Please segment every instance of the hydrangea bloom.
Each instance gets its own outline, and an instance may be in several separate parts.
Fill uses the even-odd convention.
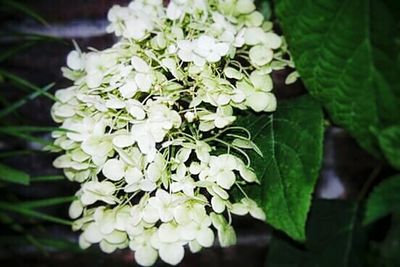
[[[233,125],[242,110],[250,109],[255,112],[272,112],[277,107],[270,73],[292,63],[287,59],[284,39],[271,31],[271,23],[264,20],[251,0],[171,0],[165,8],[161,0],[136,0],[127,7],[115,6],[109,12],[110,25],[107,30],[121,38],[115,45],[103,51],[82,52],[77,49],[68,55],[64,76],[72,81],[73,85],[56,93],[58,101],[52,108],[52,116],[66,131],[54,131],[55,144],[63,154],[54,161],[55,167],[63,169],[67,178],[81,184],[76,200],[71,205],[69,212],[74,221],[74,230],[81,230],[80,245],[85,248],[97,243],[105,253],[128,247],[134,251],[137,263],[149,267],[159,258],[170,264],[178,264],[184,256],[185,246],[194,252],[213,245],[216,239],[223,247],[236,243],[235,232],[231,225],[231,214],[242,215],[249,214],[260,221],[266,219],[262,209],[243,193],[242,199],[234,199],[229,192],[234,188],[240,189],[246,183],[258,183],[245,150],[255,148],[246,129]]]

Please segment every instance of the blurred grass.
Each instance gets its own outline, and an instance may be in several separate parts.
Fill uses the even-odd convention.
[[[44,212],[50,207],[67,204],[74,200],[75,196],[65,196],[33,200],[21,199],[18,194],[19,188],[24,187],[25,191],[30,188],[32,183],[50,183],[62,180],[65,176],[57,175],[45,175],[33,176],[29,173],[12,166],[6,165],[8,159],[29,155],[38,156],[38,151],[26,147],[13,150],[2,150],[0,145],[0,232],[0,246],[14,245],[18,247],[28,244],[32,245],[46,256],[49,249],[56,250],[80,251],[79,246],[71,241],[64,239],[58,239],[46,237],[46,229],[43,225],[53,224],[70,226],[72,221]],[[19,109],[25,105],[42,97],[55,101],[57,100],[49,91],[54,87],[54,83],[41,87],[3,66],[9,60],[30,48],[48,42],[65,42],[57,38],[30,33],[17,32],[6,30],[0,28],[0,42],[3,46],[0,52],[0,88],[0,138],[6,137],[18,143],[35,143],[45,146],[51,146],[52,142],[41,137],[41,134],[46,134],[55,130],[62,131],[54,127],[47,127],[23,124],[23,115],[19,114]],[[0,0],[0,13],[4,16],[8,16],[31,19],[47,27],[47,21],[31,7],[26,5],[22,1],[10,0]],[[12,102],[6,97],[6,93],[16,89],[20,90],[20,99]],[[42,229],[41,234],[33,234],[31,230],[38,227]]]

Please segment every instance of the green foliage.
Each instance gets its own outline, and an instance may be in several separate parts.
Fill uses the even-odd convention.
[[[45,19],[30,7],[20,1],[14,0],[0,0],[0,11],[7,13],[16,14],[22,14],[35,20],[43,24],[43,25],[47,25],[47,23]]]
[[[44,87],[39,90],[32,93],[13,103],[0,111],[0,118],[10,114],[16,111],[16,110],[24,105],[30,101],[42,95],[52,88],[54,85],[55,84],[51,84],[49,85]]]
[[[71,241],[64,239],[57,239],[50,237],[40,237],[38,238],[34,238],[34,242],[38,245],[43,249],[47,248],[51,249],[55,249],[66,252],[71,252],[78,253],[83,251],[76,242]],[[19,247],[23,244],[28,243],[26,242],[32,243],[31,237],[19,236],[3,236],[0,240],[0,245],[7,246],[12,246]]]
[[[6,78],[16,86],[17,86],[28,92],[31,91],[35,92],[39,95],[36,96],[42,95],[46,96],[48,98],[54,101],[58,100],[51,94],[47,92],[46,91],[50,89],[55,85],[53,84],[48,85],[43,88],[41,88],[27,80],[19,76],[5,70],[1,69],[0,70],[0,75]]]
[[[32,177],[31,180],[32,183],[37,182],[42,182],[57,181],[64,180],[65,178],[64,176],[60,175],[55,175],[51,176],[40,176]]]
[[[259,148],[264,156],[260,157],[257,153],[253,152],[251,156],[252,165],[261,183],[261,187],[257,185],[246,188],[247,193],[260,204],[265,211],[268,223],[283,231],[296,240],[305,240],[305,226],[308,213],[311,203],[311,198],[318,175],[322,157],[323,123],[323,116],[320,106],[307,95],[294,100],[282,101],[276,112],[270,115],[250,115],[242,119],[241,123],[249,130],[253,137],[253,141]]]
[[[14,183],[25,185],[29,185],[29,181],[30,177],[29,174],[26,173],[15,169],[0,163],[0,181]]]
[[[400,247],[400,218],[399,213],[393,217],[391,226],[385,239],[379,244],[377,248],[379,252],[379,256],[373,260],[378,261],[372,266],[393,267],[400,266],[400,259],[399,255]]]
[[[45,238],[46,229],[41,227],[43,222],[70,226],[72,222],[46,213],[43,209],[52,206],[68,203],[76,198],[70,196],[26,201],[19,196],[15,189],[21,188],[17,185],[31,186],[31,183],[52,181],[62,179],[62,176],[40,176],[32,177],[27,173],[4,164],[0,163],[0,177],[2,198],[0,202],[0,224],[3,231],[0,241],[0,246],[13,246],[32,245],[45,255],[51,249],[79,251],[79,247],[66,240],[59,239]],[[47,91],[53,88],[54,84],[40,87],[3,66],[0,70],[0,84],[2,88],[0,98],[2,107],[0,111],[0,137],[7,136],[45,145],[49,144],[47,140],[38,137],[36,133],[45,133],[53,131],[53,127],[26,126],[18,112],[21,107],[39,97],[44,96],[52,100],[57,99]],[[14,56],[40,43],[52,41],[61,41],[57,38],[17,32],[12,32],[2,29],[0,35],[2,42],[2,48],[0,52],[0,62],[5,63]],[[33,19],[41,23],[46,24],[43,18],[32,9],[20,1],[0,0],[0,12],[7,13],[15,16],[22,15]],[[0,151],[0,160],[8,159],[8,158],[34,154],[38,157],[38,152],[27,148],[19,150],[8,150]],[[26,93],[20,99],[11,103],[3,94],[7,90],[13,90],[18,89]],[[36,233],[39,229],[40,234]]]
[[[304,247],[299,247],[294,244],[279,238],[274,238],[270,246],[270,250],[267,257],[267,262],[266,266],[271,267],[364,267],[363,263],[362,250],[365,239],[360,225],[358,205],[354,203],[339,201],[319,200],[314,203],[307,228],[307,241]]]
[[[22,206],[17,205],[14,203],[12,203],[0,201],[0,210],[16,213],[29,217],[41,220],[43,220],[59,224],[67,225],[71,225],[71,222],[67,220],[56,217],[40,212],[33,210],[33,209]]]
[[[379,143],[389,163],[394,167],[398,169],[400,169],[400,125],[396,125],[396,126],[389,127],[384,129],[378,136]]]
[[[24,208],[28,208],[30,209],[43,207],[47,207],[61,204],[65,203],[69,203],[76,199],[76,197],[74,196],[68,196],[66,197],[59,197],[46,199],[42,199],[33,201],[29,201],[19,202],[16,206]]]
[[[382,154],[375,134],[380,135],[380,131],[386,128],[400,123],[400,83],[398,77],[400,70],[400,48],[398,44],[400,15],[399,17],[400,2],[395,0],[308,0],[304,1],[294,0],[278,0],[277,5],[277,14],[281,23],[295,62],[297,69],[310,93],[324,105],[334,123],[344,127],[357,139],[361,146],[376,155]],[[383,152],[391,161],[400,162],[399,158],[393,159],[390,151],[382,147]],[[399,142],[396,149],[400,149]]]
[[[366,213],[364,220],[365,224],[371,223],[393,212],[400,213],[400,175],[396,175],[385,180],[375,187],[373,191],[370,195],[367,201]]]

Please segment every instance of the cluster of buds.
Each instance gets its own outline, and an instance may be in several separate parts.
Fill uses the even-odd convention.
[[[101,249],[108,253],[128,247],[135,252],[136,261],[143,266],[152,266],[159,257],[168,264],[176,265],[183,259],[185,246],[194,252],[213,245],[217,237],[221,246],[233,245],[236,241],[235,231],[231,225],[231,215],[250,215],[259,220],[265,220],[265,215],[260,207],[246,195],[242,187],[247,184],[258,182],[246,151],[252,149],[257,150],[247,129],[233,124],[244,110],[255,112],[272,112],[277,108],[270,73],[292,64],[286,57],[287,51],[283,39],[272,31],[272,23],[265,20],[251,0],[172,0],[165,7],[162,0],[135,0],[127,7],[113,6],[107,15],[111,23],[107,30],[121,38],[115,45],[102,51],[91,50],[85,54],[77,48],[68,55],[64,76],[73,82],[72,87],[56,91],[57,100],[52,109],[52,116],[62,129],[53,133],[55,144],[63,154],[54,161],[54,166],[63,169],[67,179],[82,184],[68,212],[74,220],[73,229],[81,230],[80,247],[85,248],[98,243]],[[231,193],[234,188],[241,195],[234,198]]]

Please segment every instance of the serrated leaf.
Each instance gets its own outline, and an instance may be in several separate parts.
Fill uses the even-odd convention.
[[[400,212],[400,175],[396,175],[385,180],[378,185],[374,189],[368,198],[366,208],[366,212],[364,220],[364,223],[367,224],[371,223],[393,212]]]
[[[323,122],[323,116],[320,106],[307,95],[294,100],[282,101],[279,105],[277,111],[270,115],[250,115],[241,119],[240,124],[248,129],[252,135],[253,141],[265,157],[261,157],[255,152],[250,153],[251,163],[261,184],[244,188],[249,196],[256,200],[266,213],[267,222],[276,228],[283,231],[296,240],[305,240],[305,226],[311,202],[311,198],[319,172],[322,156]]]
[[[385,129],[378,133],[378,139],[380,146],[382,149],[386,158],[390,164],[394,167],[398,169],[400,169],[400,126],[398,125],[396,126],[389,127]]]
[[[307,227],[307,241],[304,248],[294,246],[294,244],[279,238],[274,238],[270,246],[267,258],[266,266],[271,267],[333,267],[363,267],[362,247],[365,240],[363,230],[359,224],[358,215],[358,204],[341,201],[327,200],[319,200],[314,202],[310,215],[309,223]]]
[[[25,185],[29,185],[29,182],[30,176],[26,173],[15,169],[3,164],[0,164],[0,180],[2,181],[20,184]]]
[[[379,129],[400,122],[400,81],[397,76],[400,71],[400,46],[398,45],[399,29],[397,25],[400,20],[398,13],[400,9],[400,2],[396,0],[308,0],[304,1],[294,0],[278,0],[277,5],[277,14],[281,23],[298,71],[310,93],[324,105],[333,121],[337,124],[347,129],[365,149],[376,155],[380,154],[377,140],[371,130],[375,128]]]

